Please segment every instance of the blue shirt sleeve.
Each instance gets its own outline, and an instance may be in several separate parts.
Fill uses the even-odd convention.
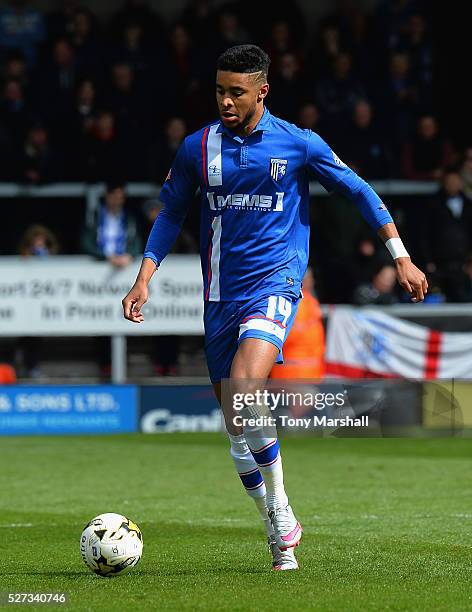
[[[320,136],[308,130],[306,158],[306,165],[313,173],[322,186],[328,191],[338,191],[355,202],[364,218],[372,228],[377,229],[386,224],[393,222],[392,218],[383,202],[369,184],[362,179],[344,163],[338,157]]]
[[[160,199],[164,205],[153,225],[145,249],[144,258],[151,258],[158,266],[170,251],[179,233],[198,185],[198,181],[192,160],[188,152],[188,144],[186,138],[177,152],[174,162],[160,193]]]

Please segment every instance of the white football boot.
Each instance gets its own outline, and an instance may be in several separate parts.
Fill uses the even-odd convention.
[[[274,533],[275,541],[282,552],[299,544],[302,534],[302,528],[295,516],[289,504],[287,506],[268,511],[268,515],[274,529]]]
[[[274,571],[297,570],[299,566],[294,553],[294,547],[283,551],[277,545],[274,535],[273,535],[268,538],[268,544],[272,557],[272,568]]]

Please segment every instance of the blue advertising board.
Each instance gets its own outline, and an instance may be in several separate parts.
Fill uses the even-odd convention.
[[[75,434],[133,432],[137,430],[137,415],[138,393],[137,387],[132,385],[104,385],[95,386],[0,386],[0,435],[55,434]]]
[[[145,386],[141,388],[140,429],[146,433],[211,431],[221,431],[223,427],[222,415],[214,394],[213,389],[210,385],[200,385],[178,386],[173,385],[163,386]]]

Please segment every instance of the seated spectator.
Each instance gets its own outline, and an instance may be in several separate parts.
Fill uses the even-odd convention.
[[[121,39],[118,44],[114,53],[118,61],[129,65],[136,76],[136,79],[139,85],[148,87],[147,79],[152,78],[150,73],[153,59],[149,47],[145,44],[143,28],[140,23],[134,22],[130,22],[125,27]]]
[[[143,29],[147,41],[163,40],[163,22],[160,16],[151,8],[146,0],[125,0],[122,7],[114,16],[112,20],[112,29],[117,39],[121,37],[121,34],[129,23],[138,23]]]
[[[44,18],[41,12],[28,5],[30,3],[24,0],[11,0],[5,4],[7,5],[0,8],[0,48],[13,49],[21,50],[30,65],[36,64],[38,47],[44,40],[46,36],[46,26]]]
[[[352,72],[352,62],[350,54],[342,52],[334,58],[332,72],[329,76],[321,80],[315,88],[315,96],[321,112],[327,124],[327,128],[332,135],[330,141],[336,143],[341,142],[345,137],[345,130],[354,105],[360,99],[365,98],[365,91],[362,85],[354,76]]]
[[[333,20],[327,19],[321,25],[316,35],[313,48],[309,54],[308,65],[312,67],[313,73],[316,78],[324,78],[328,76],[332,70],[333,63],[337,56],[345,50],[345,46],[342,40],[341,32],[339,27]]]
[[[296,124],[303,129],[309,129],[315,132],[318,132],[318,128],[320,121],[320,115],[318,107],[314,103],[310,102],[306,102],[299,108],[298,117]]]
[[[86,136],[82,144],[79,156],[81,160],[74,172],[78,179],[93,182],[112,180],[116,176],[125,176],[125,165],[123,157],[121,143],[118,138],[115,125],[115,118],[112,112],[108,110],[102,110],[98,114],[92,128]]]
[[[418,86],[418,91],[419,103],[429,105],[432,98],[432,83],[433,51],[430,39],[426,20],[424,16],[419,13],[415,13],[410,16],[405,30],[399,41],[398,47],[407,52],[411,62],[412,75]]]
[[[42,225],[33,225],[27,228],[20,241],[18,249],[18,253],[23,257],[28,258],[33,257],[42,259],[59,254],[59,249],[58,240],[52,231],[48,228]],[[39,356],[42,343],[42,337],[25,337],[19,339],[17,343],[16,352],[17,357],[20,364],[21,371],[29,378],[38,378],[41,374],[39,367]]]
[[[126,194],[124,184],[117,182],[108,182],[104,199],[91,219],[85,226],[82,233],[81,244],[83,253],[93,256],[99,259],[107,259],[114,267],[123,268],[130,264],[134,257],[142,253],[142,245],[135,217],[125,208]]]
[[[151,179],[158,184],[162,184],[170,169],[177,151],[185,137],[187,132],[185,121],[179,117],[172,117],[166,124],[165,131],[163,139],[161,139],[150,148],[149,159],[149,175]]]
[[[300,39],[297,39],[289,22],[283,18],[275,21],[272,25],[270,38],[264,46],[265,49],[271,59],[271,66],[272,74],[281,72],[281,63],[282,57],[286,54],[290,54],[294,55],[300,67],[303,57],[302,51],[300,47]]]
[[[23,52],[15,50],[15,51],[10,52],[6,58],[2,73],[3,80],[13,79],[20,83],[25,92],[30,82],[27,64]]]
[[[81,8],[76,11],[74,15],[69,39],[74,49],[78,68],[81,74],[93,75],[97,77],[101,77],[101,63],[103,60],[104,53],[96,33],[96,25],[94,21],[94,17],[90,10],[85,8]]]
[[[300,63],[296,55],[291,52],[286,52],[279,57],[278,68],[273,74],[271,81],[270,107],[273,113],[281,118],[291,122],[295,122],[305,90],[304,80],[302,76]]]
[[[87,220],[81,236],[81,247],[84,254],[90,255],[100,260],[106,260],[117,269],[125,268],[138,256],[142,253],[142,245],[135,217],[125,208],[126,196],[124,185],[118,182],[109,182],[106,187],[106,193],[103,201],[95,212],[91,220]],[[98,337],[96,346],[101,373],[104,378],[109,378],[111,371],[111,358],[109,337]]]
[[[442,177],[444,168],[450,165],[454,162],[454,153],[451,145],[445,138],[440,135],[437,120],[432,115],[424,115],[418,119],[416,135],[404,144],[403,149],[401,163],[404,177],[410,180],[438,180]]]
[[[53,119],[58,113],[63,114],[72,102],[77,83],[79,76],[74,49],[68,40],[64,38],[56,41],[53,47],[52,56],[41,69],[37,72],[35,84],[35,89],[37,93],[39,108],[42,116],[48,119]]]
[[[43,225],[32,225],[26,230],[21,239],[18,250],[19,254],[24,257],[44,257],[58,254],[59,250],[58,240],[57,239],[53,232]]]
[[[217,19],[217,24],[215,40],[216,40],[216,54],[219,55],[229,47],[248,43],[250,38],[248,33],[241,25],[237,14],[231,10],[225,7],[224,6]]]
[[[472,201],[467,198],[463,191],[463,182],[459,173],[454,169],[449,169],[445,173],[440,190],[433,200],[428,215],[424,218],[423,241],[423,258],[427,263],[426,267],[427,271],[436,273],[449,300],[459,292],[458,287],[461,283],[463,263],[472,251]]]
[[[372,277],[371,282],[361,284],[355,289],[353,297],[353,303],[359,305],[365,305],[372,304],[385,305],[394,304],[400,302],[396,293],[396,271],[395,266],[391,263],[386,264],[382,262],[378,267]]]
[[[346,139],[346,149],[340,151],[340,155],[342,155],[353,162],[357,168],[359,173],[363,178],[370,179],[376,179],[387,178],[390,173],[390,153],[387,146],[385,137],[380,128],[374,121],[372,107],[368,101],[360,100],[355,105],[353,111],[352,122],[348,130],[348,136]]]
[[[413,128],[413,118],[418,108],[418,88],[411,72],[410,58],[407,53],[396,52],[390,56],[387,83],[381,83],[379,88],[375,90],[374,98],[382,121],[392,140],[400,147]]]
[[[7,165],[8,171],[5,172],[5,167],[2,168],[2,172],[11,178],[14,171],[11,167],[11,154],[17,156],[25,138],[30,117],[31,111],[27,103],[21,83],[17,79],[9,78],[5,82],[0,100],[0,123],[4,132],[3,138],[5,141],[5,150],[9,149],[10,155],[10,161],[6,155],[2,163]]]
[[[27,134],[26,139],[18,160],[17,167],[18,172],[17,179],[20,182],[24,182],[32,184],[37,184],[48,183],[60,180],[62,173],[62,166],[60,158],[50,146],[48,132],[44,125],[38,123],[32,126]]]
[[[145,172],[145,154],[150,133],[150,108],[146,97],[136,82],[134,72],[129,64],[119,62],[112,67],[112,79],[111,88],[107,97],[107,105],[113,113],[116,121],[116,127],[120,137],[120,141],[123,148],[124,159],[126,170],[126,179],[131,180],[137,180],[146,179]]]

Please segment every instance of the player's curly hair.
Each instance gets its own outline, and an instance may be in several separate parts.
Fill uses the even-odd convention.
[[[249,44],[233,46],[229,48],[221,54],[217,61],[217,70],[233,72],[239,73],[258,74],[257,80],[267,80],[267,77],[270,63],[270,59],[266,52],[258,46]]]

